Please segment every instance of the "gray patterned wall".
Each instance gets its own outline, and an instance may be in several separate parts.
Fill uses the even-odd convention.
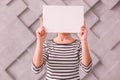
[[[83,80],[120,80],[120,35],[120,0],[0,0],[0,80],[44,80],[44,75],[45,69],[39,74],[38,75],[34,74],[31,70],[31,62],[35,47],[36,43],[35,31],[39,26],[39,18],[42,12],[42,5],[83,5],[85,8],[85,17],[87,24],[88,30],[88,38],[90,50],[93,61],[93,69],[91,73],[87,74],[81,71],[80,70],[80,75],[82,79]],[[48,33],[47,39],[53,38],[56,35]]]

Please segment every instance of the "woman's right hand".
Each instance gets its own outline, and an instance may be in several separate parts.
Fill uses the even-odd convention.
[[[44,26],[43,25],[43,20],[44,19],[40,18],[40,25],[41,25],[36,31],[36,36],[38,41],[44,41],[46,37],[47,34]]]

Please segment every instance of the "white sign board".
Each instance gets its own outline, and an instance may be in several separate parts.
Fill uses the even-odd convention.
[[[84,24],[84,7],[82,6],[53,6],[49,5],[51,6],[43,6],[43,23],[45,27],[47,32],[51,32],[55,33],[62,32],[77,33],[80,31],[80,27]]]

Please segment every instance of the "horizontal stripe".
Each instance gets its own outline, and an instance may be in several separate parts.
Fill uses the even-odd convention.
[[[63,57],[58,57],[60,58],[56,57],[58,58],[54,57],[49,57],[49,60],[78,60],[79,59],[78,56],[74,56],[76,57],[67,58]]]
[[[65,77],[61,76],[54,76],[52,77],[51,75],[47,74],[47,79],[50,80],[75,80],[75,78],[79,78],[79,77],[78,73],[77,75],[69,76],[63,76]]]
[[[82,52],[81,44],[80,40],[76,40],[72,43],[68,44],[58,44],[51,40],[47,40],[49,41],[45,41],[43,45],[44,47],[43,53],[44,59],[45,62],[44,62],[46,65],[47,72],[46,73],[46,79],[49,80],[80,80],[79,73],[79,66],[81,66],[81,69],[85,71],[85,72],[89,72],[92,68],[92,60],[91,62],[88,66],[84,66],[82,63],[82,56],[81,52]],[[42,67],[38,69],[37,69],[33,67],[34,71],[38,72],[42,70]]]
[[[73,70],[79,67],[79,64],[73,65],[62,65],[58,64],[54,65],[48,64],[47,67],[48,68],[55,70],[59,69],[61,70],[65,69],[68,70],[72,69],[70,70],[74,69]]]
[[[79,66],[78,63],[74,64],[68,63],[67,64],[63,63],[50,63],[52,64],[47,63],[48,66],[53,67],[68,67],[69,68],[70,67]]]
[[[44,65],[43,63],[40,67],[36,67],[32,62],[31,70],[32,69],[34,73],[37,73],[41,72],[42,68],[43,70]]]
[[[56,70],[50,69],[48,67],[48,72],[55,73],[73,73],[79,71],[79,69],[77,69],[78,67],[71,69],[65,69],[67,70],[63,69],[65,70],[58,68],[60,69],[54,69]],[[74,69],[74,70],[73,71],[73,69]]]
[[[64,56],[69,57],[78,55],[77,56],[80,54],[77,52],[65,53],[67,52],[61,53],[54,52],[50,52],[48,53],[50,57],[50,55],[53,56]]]
[[[78,71],[74,72],[69,72],[67,73],[63,72],[59,72],[55,73],[53,72],[47,71],[48,74],[52,76],[63,76],[61,77],[71,76],[78,75],[80,73]],[[57,74],[58,73],[60,74]]]
[[[72,59],[72,58],[79,58],[78,55],[71,55],[71,56],[69,55],[68,57],[67,55],[66,56],[65,55],[54,55],[54,54],[51,54],[49,55],[49,60],[50,58],[59,59],[60,57],[61,59],[69,59],[69,58]],[[66,57],[67,56],[67,57]]]

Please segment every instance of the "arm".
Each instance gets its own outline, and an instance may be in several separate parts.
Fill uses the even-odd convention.
[[[85,41],[81,41],[82,51],[82,64],[86,66],[88,66],[90,64],[91,60],[90,53],[89,54],[88,43],[86,39]]]
[[[36,73],[40,72],[40,71],[43,66],[44,61],[43,54],[43,44],[46,36],[46,32],[44,26],[43,28],[42,20],[40,20],[42,25],[41,27],[37,29],[36,34],[37,39],[36,43],[36,47],[33,58],[32,63],[32,70]]]
[[[81,33],[78,33],[79,38],[81,41],[81,46],[82,50],[81,54],[82,52],[81,57],[82,55],[81,60],[81,65],[83,68],[85,72],[89,72],[91,70],[92,66],[92,61],[89,50],[88,46],[87,37],[87,29],[85,24],[81,27],[80,32]]]
[[[43,41],[41,41],[37,40],[35,52],[33,58],[33,63],[37,68],[41,66],[43,63]]]

